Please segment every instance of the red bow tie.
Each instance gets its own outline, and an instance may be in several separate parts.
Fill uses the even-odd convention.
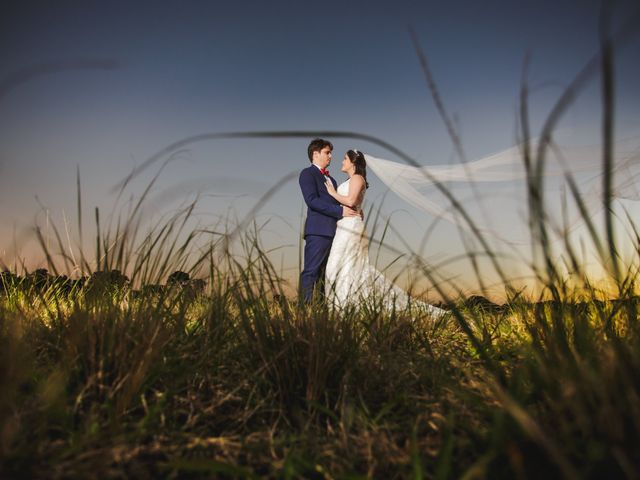
[[[329,176],[329,170],[327,169],[320,169],[320,171],[323,175],[328,176]]]

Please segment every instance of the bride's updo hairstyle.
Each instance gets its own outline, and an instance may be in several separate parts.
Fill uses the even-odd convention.
[[[347,155],[350,160],[355,166],[355,174],[361,175],[365,179],[366,188],[370,187],[366,179],[366,161],[363,152],[353,149],[347,151]]]

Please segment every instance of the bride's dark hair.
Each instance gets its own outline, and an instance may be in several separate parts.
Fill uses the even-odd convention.
[[[350,160],[355,166],[355,174],[361,175],[364,178],[366,187],[366,188],[370,187],[366,179],[366,161],[363,152],[356,150],[351,149],[347,151],[347,155]]]

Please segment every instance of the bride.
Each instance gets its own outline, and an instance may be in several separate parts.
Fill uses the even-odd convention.
[[[326,266],[325,281],[326,298],[329,304],[339,308],[364,301],[382,301],[386,307],[406,308],[412,305],[423,307],[432,315],[443,315],[446,311],[431,305],[413,299],[404,291],[395,285],[369,263],[368,242],[365,232],[365,225],[361,215],[341,218],[337,224],[337,229]],[[340,203],[360,211],[368,184],[366,178],[366,161],[363,153],[355,149],[347,151],[342,162],[341,170],[350,177],[335,189],[330,181],[325,182],[329,194]]]

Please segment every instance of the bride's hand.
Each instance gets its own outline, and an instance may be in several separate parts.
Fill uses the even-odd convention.
[[[329,194],[332,196],[336,195],[337,193],[331,181],[330,180],[326,180],[325,185]]]

